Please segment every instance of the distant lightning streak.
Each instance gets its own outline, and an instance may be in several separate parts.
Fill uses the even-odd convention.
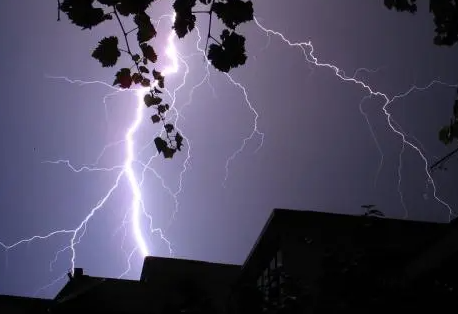
[[[228,158],[226,162],[225,169],[226,170],[223,184],[224,187],[228,178],[229,172],[229,168],[230,164],[244,149],[248,142],[253,139],[256,135],[260,136],[260,141],[259,145],[255,151],[256,152],[262,147],[264,139],[264,133],[260,132],[258,128],[258,123],[259,115],[258,113],[249,100],[247,92],[246,87],[241,84],[233,79],[232,76],[226,73],[226,75],[230,82],[242,90],[246,103],[254,115],[255,117],[252,131],[247,137],[243,139],[242,143],[238,150],[237,150]]]
[[[363,104],[366,99],[370,99],[372,97],[372,93],[363,97],[359,104],[359,110],[360,112],[364,117],[370,132],[375,144],[378,151],[381,157],[380,158],[379,165],[377,169],[375,177],[374,184],[375,188],[377,186],[378,178],[382,169],[383,165],[384,158],[384,154],[374,130],[366,113],[363,109]]]
[[[403,140],[402,145],[401,152],[399,153],[399,157],[398,170],[397,168],[398,174],[398,181],[397,190],[400,198],[401,204],[404,210],[404,214],[403,218],[406,219],[408,216],[408,210],[404,200],[404,196],[402,192],[401,186],[402,176],[402,157],[405,150],[405,143]]]
[[[291,47],[297,47],[301,50],[307,62],[319,67],[329,69],[333,71],[335,75],[343,81],[353,83],[365,90],[371,95],[380,97],[384,100],[384,104],[382,108],[383,113],[385,114],[388,125],[392,131],[402,139],[403,144],[408,146],[418,153],[419,157],[424,161],[424,169],[427,180],[433,189],[433,195],[437,202],[447,208],[449,213],[449,221],[454,214],[454,213],[450,205],[440,198],[437,194],[437,188],[429,170],[429,164],[427,159],[419,147],[410,141],[409,141],[404,133],[396,127],[391,114],[388,110],[388,106],[398,98],[402,98],[417,90],[420,91],[425,90],[436,84],[443,85],[450,87],[457,87],[457,84],[449,84],[436,80],[423,87],[413,86],[410,89],[403,93],[390,98],[386,94],[376,90],[371,86],[361,80],[354,77],[350,77],[346,76],[343,70],[332,64],[320,62],[314,53],[314,48],[311,41],[303,42],[293,42],[288,39],[282,33],[264,27],[255,16],[254,20],[257,26],[265,33],[275,35],[281,39],[285,43]]]
[[[241,90],[244,97],[245,102],[248,108],[254,116],[253,127],[251,132],[248,136],[243,139],[240,147],[226,160],[225,169],[225,176],[223,180],[223,187],[225,187],[229,174],[229,170],[230,164],[239,154],[243,152],[248,142],[256,136],[260,136],[260,141],[255,153],[262,147],[264,140],[265,134],[259,130],[258,125],[259,115],[257,111],[251,102],[248,95],[247,88],[243,85],[235,80],[230,74],[226,73],[225,74],[231,84]],[[196,26],[198,39],[196,45],[196,49],[201,53],[204,58],[206,62],[206,74],[202,80],[196,85],[191,89],[188,102],[187,104],[190,103],[193,94],[196,88],[200,87],[205,81],[209,82],[209,78],[210,74],[209,68],[210,62],[207,57],[204,49],[200,48],[200,43],[202,39],[200,31]],[[210,84],[210,86],[214,94],[214,90]]]

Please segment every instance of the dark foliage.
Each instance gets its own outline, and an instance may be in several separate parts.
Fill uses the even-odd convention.
[[[60,11],[64,12],[72,23],[85,29],[90,29],[107,20],[116,19],[121,29],[125,44],[125,49],[118,48],[119,40],[116,36],[104,37],[92,53],[93,58],[99,61],[103,67],[115,67],[122,52],[128,54],[134,65],[130,68],[122,68],[117,71],[113,85],[128,89],[137,84],[151,90],[144,98],[144,102],[147,107],[157,111],[150,117],[153,124],[162,123],[164,135],[156,138],[154,142],[158,152],[163,154],[165,158],[172,158],[176,152],[181,150],[184,144],[184,138],[176,127],[165,117],[171,106],[164,104],[160,95],[165,87],[165,78],[160,72],[153,68],[148,68],[149,63],[156,63],[158,56],[150,42],[157,34],[149,16],[146,11],[156,0],[64,0],[58,2]],[[178,37],[183,38],[196,27],[196,13],[206,13],[210,16],[207,39],[206,50],[210,39],[216,42],[208,48],[208,58],[215,68],[223,72],[227,72],[231,69],[244,64],[247,58],[245,54],[245,38],[234,31],[238,25],[253,19],[253,6],[251,1],[233,0],[199,0],[200,4],[208,7],[208,11],[193,12],[194,8],[197,4],[197,0],[175,0],[173,5],[176,15],[173,27]],[[228,29],[224,29],[220,36],[221,43],[211,35],[211,25],[213,13],[217,16]],[[126,30],[120,16],[132,18],[137,28],[130,30]],[[136,30],[137,47],[134,52],[130,46],[129,35]]]
[[[196,16],[192,12],[193,7],[196,5],[196,0],[176,0],[173,5],[173,7],[176,13],[176,16],[173,28],[175,29],[176,33],[179,38],[183,38],[187,34],[194,29],[196,20]]]
[[[136,14],[134,20],[134,21],[138,28],[137,36],[137,40],[139,44],[146,42],[150,40],[154,37],[156,36],[156,31],[153,25],[150,20],[149,16],[144,12],[139,12],[141,13]]]
[[[217,2],[213,4],[213,9],[216,14],[223,22],[227,27],[231,29],[235,29],[239,24],[253,20],[253,9],[252,2],[246,2],[239,0],[231,0],[233,1],[221,2]]]
[[[118,58],[122,55],[118,48],[118,38],[115,36],[109,36],[111,37],[106,37],[101,40],[98,45],[93,52],[91,56],[98,60],[99,60],[103,67],[111,67],[116,65]]]
[[[434,44],[441,46],[454,46],[458,41],[458,1],[454,0],[429,0],[429,11],[432,13],[435,26],[435,30]],[[447,145],[456,142],[458,139],[458,101],[455,99],[452,115],[449,123],[440,129],[438,136],[440,141]],[[391,9],[395,9],[402,12],[406,11],[414,14],[417,10],[416,0],[384,0],[385,6]],[[458,152],[458,148],[454,153],[443,158],[437,163],[435,163],[433,168],[439,168],[444,169],[443,164],[453,155]]]
[[[242,36],[228,30],[224,30],[221,36],[222,44],[211,44],[209,48],[208,54],[208,58],[216,68],[223,72],[229,72],[231,68],[234,68],[244,64],[247,58],[245,51],[245,38]]]
[[[93,6],[94,0],[63,0],[60,6],[60,10],[67,14],[71,22],[76,25],[82,27],[82,29],[90,29],[106,20],[111,18],[110,14],[105,14],[103,9],[99,8],[96,8]]]
[[[417,11],[416,0],[384,0],[384,5],[390,9],[396,9],[396,10],[401,12],[406,11],[411,13],[415,13]]]

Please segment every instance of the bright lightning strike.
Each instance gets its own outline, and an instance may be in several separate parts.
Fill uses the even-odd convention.
[[[159,233],[161,239],[167,243],[170,255],[172,255],[171,244],[165,237],[161,229],[153,228],[153,217],[146,211],[143,201],[141,187],[147,170],[152,170],[161,181],[163,187],[167,189],[175,200],[176,207],[178,206],[177,197],[182,188],[182,178],[186,169],[186,165],[190,157],[189,144],[188,148],[188,154],[180,174],[179,190],[174,193],[165,184],[163,179],[155,170],[150,167],[151,162],[158,154],[151,157],[146,165],[136,159],[135,142],[135,136],[144,118],[144,97],[150,88],[137,89],[137,106],[134,120],[126,132],[124,139],[105,146],[93,164],[79,167],[73,166],[69,160],[46,161],[43,163],[56,164],[64,164],[74,173],[100,171],[107,172],[118,171],[115,182],[108,191],[90,211],[77,227],[73,229],[63,229],[54,231],[44,235],[36,235],[29,238],[23,239],[11,244],[0,242],[0,246],[7,250],[12,249],[20,245],[38,240],[45,240],[58,235],[70,235],[69,245],[56,252],[54,259],[50,263],[51,270],[60,253],[71,250],[71,271],[74,271],[76,259],[76,247],[80,242],[86,232],[88,224],[93,217],[106,203],[118,187],[121,180],[126,178],[132,194],[132,200],[130,209],[131,225],[135,242],[135,247],[127,256],[127,267],[120,277],[130,272],[130,260],[137,251],[142,257],[149,256],[151,252],[142,231],[143,215],[149,220],[149,232],[154,233]],[[167,38],[165,54],[172,63],[163,69],[162,75],[166,76],[177,73],[179,69],[180,58],[174,43],[176,36],[173,29]],[[125,159],[122,165],[110,167],[98,167],[99,161],[109,148],[123,143],[125,147]],[[106,109],[106,98],[127,90],[116,89],[104,82],[92,81],[72,80],[66,77],[48,77],[56,79],[63,79],[70,83],[82,85],[95,84],[102,84],[115,91],[105,96],[103,100]],[[176,92],[186,83],[184,79],[182,84],[172,92],[167,91],[173,100],[171,108],[175,110],[177,121],[179,114],[173,107],[176,97]],[[141,181],[137,179],[133,166],[135,162],[142,165]],[[41,288],[38,292],[51,286],[64,277],[61,276],[50,284]],[[127,212],[123,222],[124,227],[128,216]],[[187,69],[188,67],[184,60],[181,60]],[[173,24],[175,16],[170,16]],[[188,72],[186,69],[185,77]]]
[[[254,20],[257,26],[268,35],[274,35],[278,37],[285,43],[291,47],[296,47],[301,50],[307,62],[319,68],[326,68],[332,70],[337,77],[343,81],[353,83],[359,86],[364,90],[368,92],[370,96],[380,97],[384,100],[384,104],[382,110],[389,126],[392,131],[401,138],[403,146],[401,156],[404,151],[406,145],[415,151],[424,163],[424,169],[427,181],[432,187],[433,191],[433,195],[436,201],[448,209],[449,215],[449,221],[456,215],[449,204],[440,198],[437,194],[437,188],[429,170],[429,164],[427,159],[420,148],[416,144],[409,140],[405,134],[397,125],[388,109],[389,105],[393,103],[396,99],[405,97],[415,90],[425,90],[436,84],[457,88],[457,84],[449,84],[436,80],[423,87],[413,86],[407,91],[401,94],[390,97],[385,93],[378,91],[373,87],[361,80],[356,78],[356,74],[352,77],[346,76],[344,71],[335,65],[328,63],[321,63],[314,53],[314,47],[311,41],[301,42],[293,42],[286,38],[286,36],[280,32],[269,29],[263,26],[255,16]],[[400,163],[397,174],[401,175],[402,161],[402,157],[400,157]],[[400,186],[401,178],[398,182],[398,187]],[[404,207],[403,199],[401,196],[401,201]],[[379,149],[378,142],[375,143]]]

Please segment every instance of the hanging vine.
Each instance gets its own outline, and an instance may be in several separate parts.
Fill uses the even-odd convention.
[[[153,140],[157,149],[166,158],[172,158],[176,152],[181,150],[184,144],[183,137],[171,122],[166,120],[166,113],[170,110],[170,105],[164,102],[161,96],[165,87],[165,77],[153,67],[159,58],[150,41],[156,37],[157,33],[148,13],[158,0],[58,0],[58,20],[60,20],[60,12],[65,13],[70,21],[84,30],[89,30],[107,21],[115,21],[119,26],[122,33],[123,45],[122,48],[118,36],[112,35],[102,38],[92,53],[92,57],[98,60],[103,67],[114,67],[123,55],[127,55],[132,61],[132,68],[121,68],[116,72],[113,85],[125,89],[130,89],[138,85],[150,89],[144,97],[144,102],[147,107],[155,111],[151,118],[152,123],[161,123],[166,135],[157,137]],[[196,14],[209,14],[208,32],[205,49],[208,59],[215,68],[223,72],[228,72],[232,69],[245,64],[247,58],[245,48],[245,37],[236,32],[237,25],[253,20],[253,6],[251,1],[233,0],[198,0],[175,0],[172,6],[175,13],[173,28],[178,38],[182,38],[194,30],[197,21]],[[224,28],[218,39],[213,36],[211,30],[214,15],[221,21]],[[127,18],[132,18],[136,27],[127,31],[122,20]],[[131,41],[133,33],[137,35],[135,47]]]

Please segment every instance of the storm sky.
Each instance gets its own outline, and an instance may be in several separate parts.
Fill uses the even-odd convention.
[[[365,117],[360,111],[360,101],[370,94],[358,85],[340,80],[331,69],[309,65],[299,47],[290,47],[278,36],[266,34],[252,21],[239,29],[247,40],[248,59],[246,65],[231,72],[232,79],[245,87],[249,101],[258,114],[257,129],[265,136],[261,147],[261,135],[255,134],[229,164],[226,179],[226,163],[253,131],[255,118],[240,86],[234,85],[225,75],[210,68],[210,77],[190,95],[191,89],[206,76],[205,62],[196,49],[197,31],[175,44],[190,68],[185,83],[176,93],[176,107],[182,113],[178,125],[189,140],[191,155],[180,183],[186,152],[179,153],[172,160],[154,159],[142,185],[143,200],[156,228],[162,228],[176,257],[237,264],[242,264],[272,210],[276,207],[362,215],[361,204],[376,204],[388,217],[403,218],[408,210],[408,219],[448,222],[449,210],[434,198],[432,185],[428,184],[424,163],[417,152],[406,146],[399,165],[402,139],[390,130],[382,108],[384,101],[381,97],[368,98],[361,104],[376,137],[375,141]],[[57,23],[56,1],[4,1],[0,2],[2,48],[0,52],[2,111],[0,118],[1,153],[0,158],[0,241],[5,245],[58,230],[76,228],[113,185],[120,170],[75,173],[64,164],[52,164],[45,161],[68,160],[76,167],[94,164],[107,144],[113,143],[97,162],[99,167],[109,168],[122,165],[125,158],[125,143],[120,143],[135,116],[137,98],[134,92],[119,92],[101,84],[73,84],[64,79],[113,82],[115,69],[103,69],[89,54],[103,36],[120,34],[117,23],[107,23],[88,32],[71,25],[65,16]],[[452,84],[458,82],[457,49],[433,46],[433,21],[424,4],[415,16],[388,11],[382,1],[298,0],[278,1],[254,1],[255,16],[264,27],[280,32],[292,42],[311,41],[318,61],[335,65],[351,77],[357,70],[356,77],[391,97],[408,91],[414,84],[422,88],[435,79]],[[126,180],[122,180],[110,198],[88,223],[85,235],[76,247],[76,265],[92,276],[119,277],[128,268],[127,257],[135,247],[129,215],[123,229],[123,221],[130,208],[132,193]],[[53,297],[66,281],[65,275],[71,266],[71,250],[64,250],[50,266],[57,252],[69,245],[72,234],[59,234],[44,240],[38,239],[7,250],[0,248],[0,294]],[[389,111],[411,141],[420,148],[430,163],[451,150],[438,141],[438,129],[450,119],[456,89],[437,84],[425,91],[415,91],[389,105]],[[141,177],[142,165],[157,152],[151,143],[158,129],[150,120],[147,110],[135,138],[137,161],[134,165],[137,177]],[[456,161],[452,161],[448,171],[435,171],[433,175],[439,197],[453,208],[458,207]],[[146,219],[142,230],[153,256],[169,256],[168,245],[156,234],[150,235]],[[152,41],[160,56],[159,66],[166,66],[168,61],[163,53],[171,21],[165,17],[157,28],[160,36]],[[135,251],[131,259],[131,269],[123,278],[139,279],[143,258]],[[181,62],[179,72],[166,78],[166,87],[172,91],[182,83],[185,66]],[[151,14],[154,19],[171,12],[170,3],[162,0]],[[206,35],[207,19],[199,15],[199,28]]]

